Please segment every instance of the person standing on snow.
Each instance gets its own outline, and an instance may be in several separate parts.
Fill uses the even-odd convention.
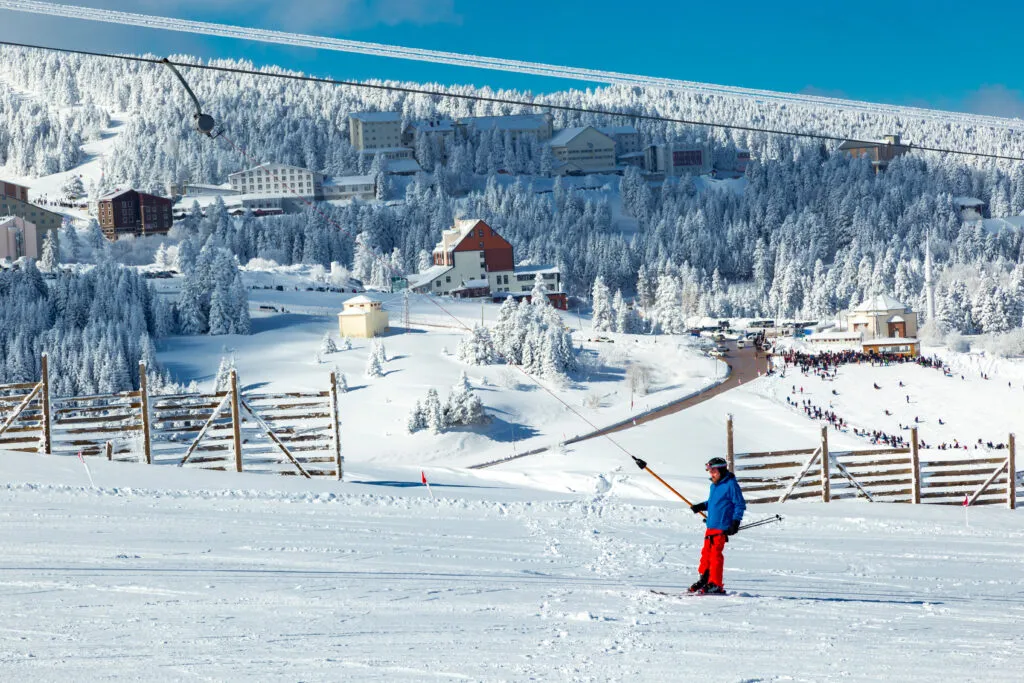
[[[745,501],[739,485],[733,473],[728,470],[728,464],[723,458],[714,457],[705,464],[712,483],[707,501],[692,505],[691,510],[695,513],[707,512],[705,523],[707,527],[699,565],[700,578],[688,589],[691,593],[714,594],[724,594],[723,574],[724,566],[724,547],[728,537],[738,532],[745,509]]]

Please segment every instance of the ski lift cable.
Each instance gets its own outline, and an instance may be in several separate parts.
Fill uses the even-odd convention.
[[[371,83],[265,71],[198,63],[178,62],[169,60],[14,42],[0,40],[0,45],[128,61],[260,77],[282,79],[327,85],[369,89],[526,107],[646,121],[650,121],[800,138],[831,142],[878,145],[878,140],[859,139],[828,134],[706,121],[616,110],[600,109],[491,96],[449,92],[382,83]],[[1006,155],[952,148],[901,143],[907,150],[965,156],[1003,161],[1024,162],[1024,157]]]
[[[802,93],[791,93],[706,83],[604,70],[411,47],[224,24],[34,0],[0,0],[0,9],[158,30],[181,32],[321,50],[328,50],[390,58],[582,81],[596,84],[695,92],[701,95],[754,98],[761,102],[795,103],[849,111],[867,111],[943,121],[963,121],[969,124],[1006,128],[1014,125],[1008,118],[937,110],[903,105],[889,105]]]

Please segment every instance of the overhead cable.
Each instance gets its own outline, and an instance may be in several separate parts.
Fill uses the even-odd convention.
[[[482,95],[458,93],[383,83],[372,83],[323,78],[291,73],[284,73],[210,64],[179,62],[156,58],[81,50],[7,41],[0,41],[0,45],[144,63],[166,65],[258,77],[282,79],[337,86],[379,90],[483,102],[622,118],[660,122],[818,140],[828,142],[848,142],[856,144],[875,145],[881,144],[876,140],[865,140],[826,134],[688,119],[651,114],[573,106]],[[908,150],[967,156],[1005,161],[1024,162],[1024,157],[988,153],[968,150],[901,143]]]

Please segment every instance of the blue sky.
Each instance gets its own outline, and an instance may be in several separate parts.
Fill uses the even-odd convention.
[[[790,92],[809,92],[867,100],[1024,117],[1024,77],[1020,69],[1019,27],[1024,24],[1024,3],[987,0],[966,4],[946,0],[891,2],[877,0],[809,2],[728,0],[721,2],[679,0],[654,2],[487,0],[92,0],[66,3],[337,37]],[[543,78],[253,43],[0,11],[0,39],[109,51],[182,53],[250,59],[344,79],[375,77],[510,87],[546,91],[566,87],[567,83]]]

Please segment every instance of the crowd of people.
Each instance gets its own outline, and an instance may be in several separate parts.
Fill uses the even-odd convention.
[[[896,356],[881,356],[855,351],[831,351],[815,354],[789,350],[774,357],[783,361],[782,376],[785,376],[785,368],[795,367],[805,376],[815,376],[825,381],[835,380],[840,365],[865,363],[874,366],[884,366],[913,363],[923,367],[941,370],[946,376],[953,377],[949,368],[937,357],[921,357],[908,358]],[[831,405],[826,409],[817,406],[809,399],[787,397],[786,403],[802,410],[809,418],[826,422],[836,430],[851,431],[855,435],[869,440],[871,444],[888,446],[894,448],[907,448],[910,440],[899,434],[890,434],[880,430],[863,429],[855,427],[851,429],[846,419],[836,414]],[[967,450],[969,446],[955,438],[950,442],[930,444],[919,438],[918,448],[934,448],[940,450]],[[987,441],[979,438],[973,448],[1002,449],[1008,448],[1007,443]],[[793,384],[790,391],[793,396],[804,395],[804,387]],[[900,431],[907,431],[922,421],[915,416],[913,425],[899,423]],[[885,416],[891,416],[893,412],[885,408]],[[883,389],[876,382],[872,387],[877,390]],[[910,395],[906,394],[906,402],[911,403]],[[938,424],[945,425],[944,421],[939,417]],[[903,382],[899,381],[899,388],[905,387]],[[982,379],[990,378],[983,372]],[[831,394],[839,395],[834,388]]]
[[[803,374],[834,378],[838,366],[849,364],[869,364],[873,366],[886,366],[912,363],[923,367],[941,370],[947,375],[952,376],[949,369],[937,356],[927,357],[923,356],[909,357],[872,354],[852,350],[830,351],[812,354],[794,350],[789,350],[774,357],[782,359],[786,367],[791,365],[800,369]]]

